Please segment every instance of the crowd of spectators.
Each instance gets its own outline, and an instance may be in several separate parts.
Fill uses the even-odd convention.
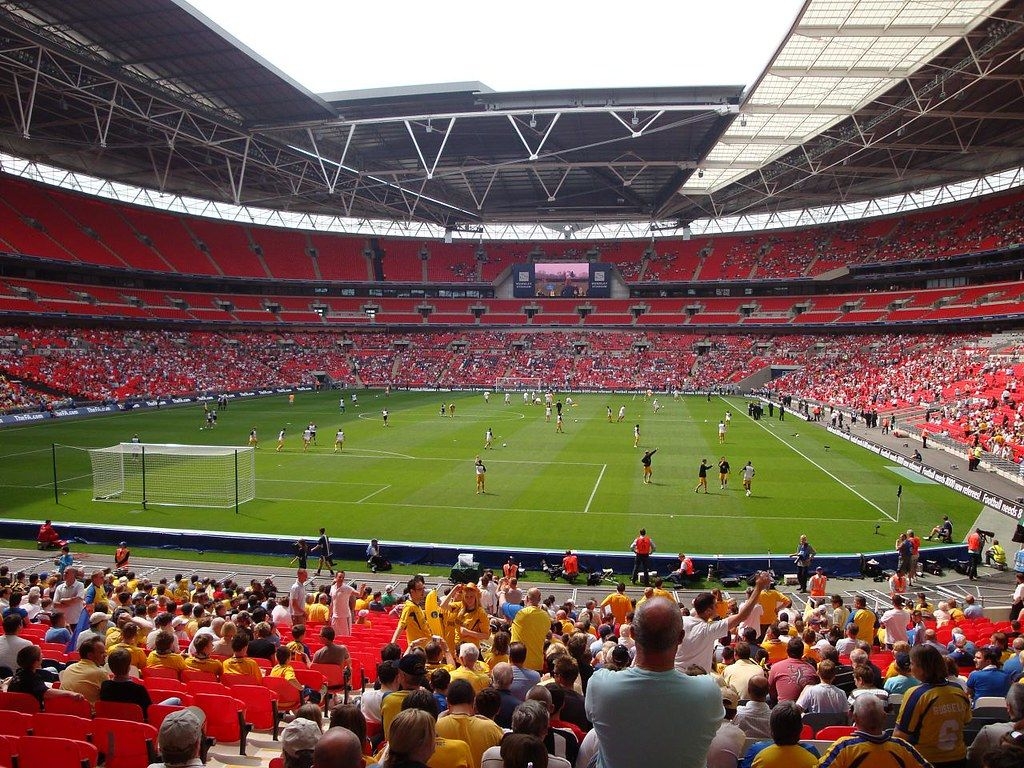
[[[477,582],[438,588],[437,625],[426,615],[427,586],[418,575],[398,590],[345,585],[342,573],[318,586],[300,569],[294,584],[280,590],[270,579],[243,584],[194,576],[154,580],[96,570],[85,579],[72,565],[61,576],[0,571],[0,606],[4,617],[0,664],[11,691],[29,693],[45,708],[51,697],[78,698],[93,708],[109,700],[188,713],[177,705],[213,684],[267,685],[284,697],[295,717],[281,735],[286,765],[316,765],[325,707],[331,726],[349,728],[353,750],[390,766],[421,752],[428,765],[507,766],[510,752],[537,754],[538,764],[588,766],[596,754],[608,768],[659,763],[669,754],[686,766],[845,765],[863,749],[899,755],[902,766],[978,765],[1020,745],[1005,737],[1024,720],[1024,641],[1018,621],[996,623],[946,602],[933,607],[924,594],[871,608],[860,594],[847,606],[842,595],[825,596],[827,578],[813,585],[821,595],[800,608],[762,573],[738,601],[710,591],[681,606],[658,578],[634,601],[621,586],[601,601],[563,602],[520,584],[513,559],[500,576],[486,570]],[[327,667],[352,680],[356,700],[332,707],[327,701],[329,675],[311,678]],[[1004,698],[1006,713],[993,712],[984,697]],[[815,736],[830,744],[822,756],[807,740]]]

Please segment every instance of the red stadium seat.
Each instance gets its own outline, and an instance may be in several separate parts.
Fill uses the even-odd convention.
[[[135,703],[103,701],[96,701],[95,712],[97,718],[115,719],[140,723],[144,723],[144,714],[141,706]]]
[[[144,723],[104,717],[96,717],[93,721],[95,743],[105,755],[104,764],[105,768],[145,768],[157,759],[156,751],[157,731],[154,726]]]
[[[93,741],[93,720],[72,715],[57,714],[49,712],[40,712],[32,715],[32,735],[61,738],[68,738],[80,741]]]
[[[0,735],[19,737],[20,736],[27,735],[32,727],[32,720],[36,713],[31,714],[9,710],[5,710],[0,717]]]
[[[246,720],[244,704],[233,697],[205,694],[198,694],[195,698],[195,704],[202,709],[206,717],[206,733],[220,742],[239,742],[239,755],[245,756],[246,739],[253,726]]]
[[[41,710],[38,700],[32,695],[25,693],[0,691],[0,710],[11,710],[24,713],[32,714]]]
[[[68,696],[48,696],[45,700],[45,711],[52,713],[70,715],[87,718],[92,718],[92,708],[87,700]]]
[[[92,744],[71,739],[30,736],[23,736],[18,739],[17,754],[18,768],[90,768],[98,764],[98,749]]]

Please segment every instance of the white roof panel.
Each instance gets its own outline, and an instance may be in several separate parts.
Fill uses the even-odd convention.
[[[684,194],[709,193],[765,165],[793,149],[794,143],[808,141],[874,100],[929,61],[1006,4],[1007,0],[930,0],[921,3],[904,0],[809,0],[789,35],[740,108],[744,117],[735,121],[702,161],[703,177],[693,174],[679,191]]]

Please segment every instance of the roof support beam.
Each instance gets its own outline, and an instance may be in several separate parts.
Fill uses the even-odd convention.
[[[528,154],[528,159],[532,161],[537,160],[544,145],[550,136],[553,129],[561,116],[561,112],[556,112],[546,129],[536,149],[531,148],[519,126],[518,122],[515,116],[511,114],[508,115],[508,119],[523,145],[526,149]]]

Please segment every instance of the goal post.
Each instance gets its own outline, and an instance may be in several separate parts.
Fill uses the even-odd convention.
[[[530,391],[539,393],[548,389],[543,378],[524,376],[506,376],[495,379],[494,391],[499,392],[519,392]]]
[[[255,456],[253,447],[185,445],[126,442],[109,447],[81,449],[88,457],[88,472],[92,479],[92,500],[148,505],[189,506],[204,508],[234,508],[237,513],[239,505],[255,498]],[[54,471],[55,497],[58,493],[59,472],[55,450]]]

